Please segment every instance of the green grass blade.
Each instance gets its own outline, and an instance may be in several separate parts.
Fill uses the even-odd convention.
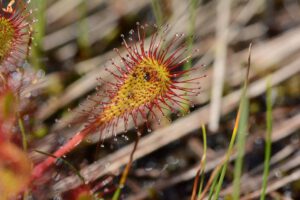
[[[267,187],[267,183],[269,172],[270,165],[271,147],[271,143],[272,125],[272,97],[270,83],[270,79],[267,84],[267,92],[266,103],[267,107],[266,118],[267,128],[266,132],[265,145],[265,155],[264,168],[263,177],[262,190],[260,198],[260,200],[265,200],[266,191]]]
[[[213,196],[215,189],[216,188],[218,179],[220,174],[220,170],[219,170],[216,175],[212,184],[210,188],[208,200],[211,200]]]
[[[202,124],[202,128],[203,146],[203,153],[202,158],[201,160],[199,170],[198,168],[197,173],[194,182],[193,189],[192,193],[191,200],[195,200],[197,196],[197,199],[200,199],[201,194],[203,187],[205,171],[206,159],[207,149],[207,145],[206,132],[205,125]],[[199,188],[198,186],[199,178],[200,180]],[[198,190],[198,195],[197,193]]]
[[[231,154],[233,150],[234,145],[238,131],[238,127],[240,120],[240,115],[242,111],[243,107],[242,102],[245,100],[243,100],[245,97],[247,86],[247,84],[245,84],[245,86],[243,90],[241,99],[239,108],[236,119],[235,125],[230,142],[226,155],[225,163],[224,164],[221,170],[220,177],[218,183],[216,187],[216,191],[214,195],[214,200],[217,200],[219,196],[223,182],[226,172],[228,164],[229,159]]]
[[[205,125],[202,125],[202,129],[203,145],[203,156],[201,162],[203,161],[202,168],[201,172],[202,171],[200,183],[199,187],[198,198],[200,198],[203,187],[204,181],[205,173],[204,173],[206,165],[207,145],[207,134],[206,130]]]
[[[237,133],[237,125],[233,132],[229,147],[226,156],[226,160],[221,170],[220,178],[219,179],[218,183],[216,187],[216,191],[213,199],[216,200],[218,199],[219,195],[223,182],[226,172],[228,164],[228,161],[232,152],[235,141],[235,140]],[[235,124],[238,124],[239,118],[239,114],[238,112],[237,123]]]
[[[249,106],[249,102],[247,97],[245,97],[242,101],[242,109],[240,122],[238,126],[237,146],[237,157],[235,162],[234,175],[233,188],[234,186],[233,193],[233,198],[234,200],[238,200],[240,195],[240,178],[242,174],[243,162],[243,160],[245,152],[245,146],[248,129]]]
[[[214,195],[214,200],[217,200],[219,196],[227,168],[227,167],[231,153],[232,153],[238,130],[238,128],[240,121],[240,116],[242,112],[243,114],[245,107],[244,109],[243,102],[246,100],[244,100],[246,97],[248,85],[248,80],[251,62],[251,52],[252,44],[250,44],[249,49],[248,63],[245,81],[241,96],[241,100],[239,105],[238,112],[236,118],[234,129],[232,134],[229,146],[226,154],[226,158],[223,166],[221,170],[220,178],[218,183],[216,187],[216,191]]]

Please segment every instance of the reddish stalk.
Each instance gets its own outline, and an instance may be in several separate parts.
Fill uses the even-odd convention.
[[[71,151],[85,139],[92,131],[96,129],[95,123],[93,123],[86,127],[82,130],[77,133],[66,143],[53,154],[53,157],[49,157],[42,162],[35,166],[32,172],[32,180],[36,179],[42,176],[45,171],[56,161],[56,159],[61,157],[65,155]]]

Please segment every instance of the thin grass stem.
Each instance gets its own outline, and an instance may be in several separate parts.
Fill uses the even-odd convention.
[[[74,171],[77,176],[79,177],[83,184],[85,184],[86,183],[84,178],[80,173],[71,163],[64,159],[60,157],[56,157],[56,156],[42,151],[36,150],[35,151],[35,152],[48,156],[54,158],[58,160],[60,160],[65,164],[73,171]]]
[[[191,195],[191,200],[195,200],[197,196],[199,197],[201,196],[202,186],[203,188],[204,175],[206,160],[207,143],[206,140],[206,132],[205,127],[206,126],[202,125],[202,129],[203,143],[204,144],[203,151],[202,159],[201,160],[199,169],[197,171],[193,186],[192,197]],[[199,180],[200,178],[200,184],[198,189],[198,187]],[[198,196],[197,193],[197,189],[198,191]],[[200,177],[201,175],[201,179]]]
[[[224,179],[227,168],[228,162],[233,150],[233,148],[236,138],[238,131],[238,127],[240,120],[240,116],[243,111],[244,108],[242,103],[243,103],[244,100],[247,92],[249,75],[250,68],[251,62],[251,52],[252,44],[249,45],[248,63],[246,76],[243,89],[242,92],[241,99],[237,114],[235,123],[232,135],[228,149],[226,155],[225,163],[224,164],[221,171],[220,178],[216,187],[216,191],[213,199],[216,200],[218,199]]]
[[[242,109],[240,122],[238,126],[237,148],[237,157],[235,163],[234,171],[233,192],[233,198],[234,200],[238,200],[240,195],[240,178],[242,174],[243,162],[243,160],[245,152],[245,148],[246,140],[248,130],[248,126],[249,106],[249,102],[247,96],[244,96],[246,97],[242,99]]]
[[[265,200],[267,185],[268,178],[270,165],[271,149],[271,145],[272,125],[272,97],[270,83],[271,82],[270,79],[267,82],[267,88],[266,107],[267,105],[266,120],[267,126],[265,142],[265,153],[264,170],[263,175],[262,190],[260,198],[260,200]]]
[[[213,196],[215,189],[217,185],[217,181],[220,174],[220,170],[219,170],[216,175],[210,188],[209,195],[208,196],[208,200],[211,200]]]
[[[203,156],[201,161],[202,165],[202,170],[200,183],[199,188],[198,194],[198,198],[200,198],[203,188],[204,182],[205,172],[204,174],[206,165],[207,151],[207,136],[206,129],[204,124],[202,124],[202,129],[203,145]]]
[[[28,147],[27,143],[27,139],[25,130],[24,126],[23,121],[20,116],[18,119],[18,124],[21,132],[22,138],[22,142],[23,150],[26,151],[27,151],[27,145]]]
[[[137,138],[134,145],[132,152],[131,152],[129,161],[126,166],[124,172],[123,170],[122,176],[120,180],[119,185],[112,198],[112,200],[118,200],[121,194],[123,188],[124,188],[129,172],[129,171],[132,165],[133,159],[134,154],[137,148],[140,136],[138,135],[140,134],[137,134]]]

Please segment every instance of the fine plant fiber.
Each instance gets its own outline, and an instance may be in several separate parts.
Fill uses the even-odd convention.
[[[243,102],[242,100],[240,102],[240,104],[238,110],[234,127],[232,135],[228,149],[226,155],[225,163],[224,164],[221,171],[219,180],[217,184],[213,199],[216,200],[218,199],[222,186],[226,172],[228,164],[229,159],[233,150],[233,149],[238,131],[238,126],[240,122],[240,117],[242,112],[244,112]],[[241,99],[244,99],[245,99],[246,93],[247,93],[248,83],[249,73],[251,62],[251,50],[252,44],[249,45],[248,63],[246,76],[243,89],[242,92]]]
[[[270,166],[271,149],[271,145],[272,141],[271,142],[272,130],[272,90],[270,84],[270,79],[268,79],[267,84],[266,103],[267,110],[266,113],[266,128],[265,147],[265,153],[264,168],[263,175],[262,190],[260,198],[260,200],[265,200],[267,185],[268,178]]]

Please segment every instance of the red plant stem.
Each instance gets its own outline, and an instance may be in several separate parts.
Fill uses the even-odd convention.
[[[45,171],[59,158],[71,151],[78,145],[96,128],[95,123],[93,123],[88,126],[74,135],[71,139],[55,152],[51,155],[53,155],[53,157],[49,157],[34,167],[33,171],[32,172],[32,180],[36,179],[42,176]]]

